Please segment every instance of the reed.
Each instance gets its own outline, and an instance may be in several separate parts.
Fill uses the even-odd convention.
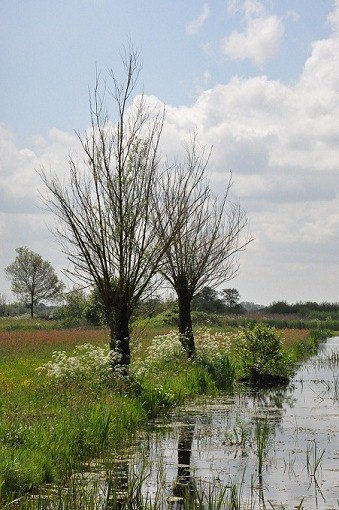
[[[270,436],[270,426],[267,418],[263,419],[257,418],[255,422],[255,434],[256,450],[258,462],[258,470],[259,476],[262,476],[264,462],[268,449],[269,442]]]
[[[308,441],[306,453],[306,464],[308,475],[317,481],[317,476],[318,472],[321,467],[322,460],[325,450],[319,452],[317,446],[316,440],[311,440],[313,441]]]

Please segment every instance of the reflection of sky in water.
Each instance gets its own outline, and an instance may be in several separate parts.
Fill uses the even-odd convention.
[[[317,509],[339,508],[339,363],[327,362],[332,352],[339,353],[339,337],[330,338],[317,357],[311,359],[297,374],[287,389],[263,391],[253,394],[245,393],[230,397],[219,398],[174,412],[163,438],[154,431],[153,440],[148,443],[148,457],[151,462],[151,475],[145,484],[145,491],[153,493],[161,476],[168,496],[172,494],[178,475],[190,476],[207,490],[213,478],[214,489],[238,482],[244,475],[245,481],[242,493],[244,502],[251,500],[251,486],[255,488],[253,497],[258,503],[251,508],[259,508],[259,493],[263,506],[262,494],[268,508],[272,503],[277,509],[281,503],[291,509],[304,498],[303,507],[308,510]],[[259,477],[257,447],[254,428],[267,417],[270,423],[268,450],[262,469],[262,477]],[[190,458],[190,469],[178,469],[178,441],[187,454],[180,453],[181,461]]]

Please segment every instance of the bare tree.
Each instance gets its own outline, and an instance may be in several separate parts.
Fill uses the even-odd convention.
[[[162,217],[161,202],[154,197],[159,173],[158,148],[165,112],[154,114],[147,105],[142,94],[131,102],[141,68],[139,55],[132,47],[123,58],[125,81],[119,82],[112,70],[109,75],[109,83],[102,84],[101,77],[97,76],[95,87],[90,99],[91,129],[83,135],[77,134],[84,152],[82,164],[69,157],[70,178],[68,183],[63,183],[58,179],[41,172],[42,178],[49,193],[45,200],[48,206],[61,221],[57,234],[62,243],[64,251],[72,265],[72,275],[96,287],[102,303],[110,330],[110,348],[120,354],[121,362],[127,374],[130,361],[130,318],[140,299],[153,290],[156,283],[155,276],[168,241],[159,246],[153,211]],[[108,100],[113,101],[117,122],[111,121],[105,107]],[[168,232],[168,225],[164,219],[164,231]]]
[[[178,224],[172,242],[167,237],[165,225],[159,228],[160,242],[165,250],[165,256],[161,271],[163,276],[175,290],[178,298],[179,318],[179,332],[182,344],[190,358],[195,357],[195,344],[192,326],[191,307],[192,298],[205,286],[213,288],[234,277],[238,269],[238,255],[252,239],[249,235],[242,236],[248,224],[247,217],[238,205],[230,201],[231,175],[222,198],[217,196],[212,191],[206,176],[206,170],[211,153],[206,154],[204,149],[199,149],[195,135],[186,150],[186,159],[184,165],[177,164],[167,172],[165,189],[167,206],[172,213],[171,222]],[[178,223],[178,218],[184,216],[185,222]]]
[[[38,302],[45,301],[52,301],[56,299],[61,295],[64,285],[59,279],[50,263],[42,258],[40,255],[30,250],[26,247],[20,247],[16,249],[17,255],[13,263],[8,266],[5,270],[5,274],[11,281],[12,292],[19,296],[22,301],[29,306],[31,318],[34,316],[34,307]]]

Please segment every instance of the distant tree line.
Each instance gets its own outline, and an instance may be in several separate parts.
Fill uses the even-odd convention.
[[[26,303],[19,301],[8,301],[5,296],[0,294],[0,317],[17,317],[25,315],[30,315],[30,311],[29,307]],[[55,306],[42,303],[37,303],[34,308],[34,313],[35,317],[47,319],[54,315]]]
[[[237,289],[225,289],[218,291],[206,285],[192,300],[192,311],[218,315],[242,315],[247,313],[278,314],[290,316],[295,315],[302,318],[317,319],[335,318],[339,313],[339,303],[323,302],[319,303],[311,301],[290,304],[285,301],[275,301],[267,307],[253,302],[240,302],[240,295]],[[63,296],[58,305],[47,304],[40,302],[35,304],[34,310],[36,317],[48,319],[52,318],[60,322],[63,326],[70,327],[85,325],[96,326],[105,325],[104,309],[100,302],[96,288],[86,293],[82,288],[76,287],[72,290],[64,292]],[[178,314],[178,303],[175,296],[163,297],[157,293],[138,303],[131,321],[141,318],[152,318],[169,310],[174,314]],[[13,317],[30,313],[30,305],[22,301],[9,302],[4,294],[0,293],[0,317]]]
[[[78,326],[84,324],[99,326],[105,324],[105,314],[104,307],[100,302],[100,298],[95,288],[87,294],[81,288],[76,288],[71,291],[64,294],[64,304],[57,308],[54,313],[53,317],[58,320],[62,321],[65,326]],[[223,315],[230,314],[241,314],[246,311],[238,302],[240,297],[239,292],[235,289],[225,289],[219,292],[209,287],[204,287],[192,300],[192,311]],[[133,315],[132,321],[138,318],[151,318],[165,311],[170,310],[177,314],[179,311],[178,301],[176,297],[164,298],[156,294],[138,303]]]
[[[293,314],[298,315],[304,317],[319,317],[322,315],[331,315],[339,313],[339,302],[332,303],[328,302],[323,302],[319,303],[310,301],[304,302],[299,302],[292,304],[290,304],[285,301],[275,301],[264,309],[266,313],[282,314]]]

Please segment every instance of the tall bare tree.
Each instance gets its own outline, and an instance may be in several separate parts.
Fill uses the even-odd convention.
[[[177,164],[167,172],[164,188],[167,206],[172,213],[171,222],[176,224],[175,236],[170,240],[167,234],[166,224],[162,225],[159,218],[159,229],[160,243],[165,251],[164,261],[161,270],[163,276],[176,291],[179,311],[179,332],[182,344],[190,358],[195,357],[195,344],[192,326],[191,307],[192,298],[205,286],[213,288],[234,277],[238,269],[238,256],[253,238],[245,233],[248,221],[240,206],[230,200],[230,191],[232,183],[231,175],[221,198],[213,193],[207,178],[206,171],[211,152],[207,153],[204,148],[199,148],[195,135],[190,143],[186,148],[186,158],[184,164]],[[179,217],[184,217],[185,221],[178,223]]]
[[[139,54],[132,47],[123,57],[125,80],[120,83],[112,70],[109,75],[109,83],[103,82],[99,75],[90,99],[91,129],[83,135],[77,133],[84,155],[82,164],[70,157],[70,178],[67,184],[43,171],[41,175],[49,193],[45,200],[48,206],[61,221],[57,234],[62,243],[64,251],[73,267],[72,274],[89,284],[94,284],[99,294],[110,330],[110,348],[120,355],[122,365],[127,373],[130,362],[130,319],[133,311],[141,299],[155,284],[155,278],[167,241],[160,248],[153,211],[157,211],[158,216],[162,216],[161,202],[154,197],[158,178],[158,146],[163,124],[164,112],[153,113],[147,105],[142,95],[132,99],[141,68]],[[109,118],[106,107],[108,100],[112,100],[116,119]],[[164,231],[168,232],[168,225],[164,219]]]

